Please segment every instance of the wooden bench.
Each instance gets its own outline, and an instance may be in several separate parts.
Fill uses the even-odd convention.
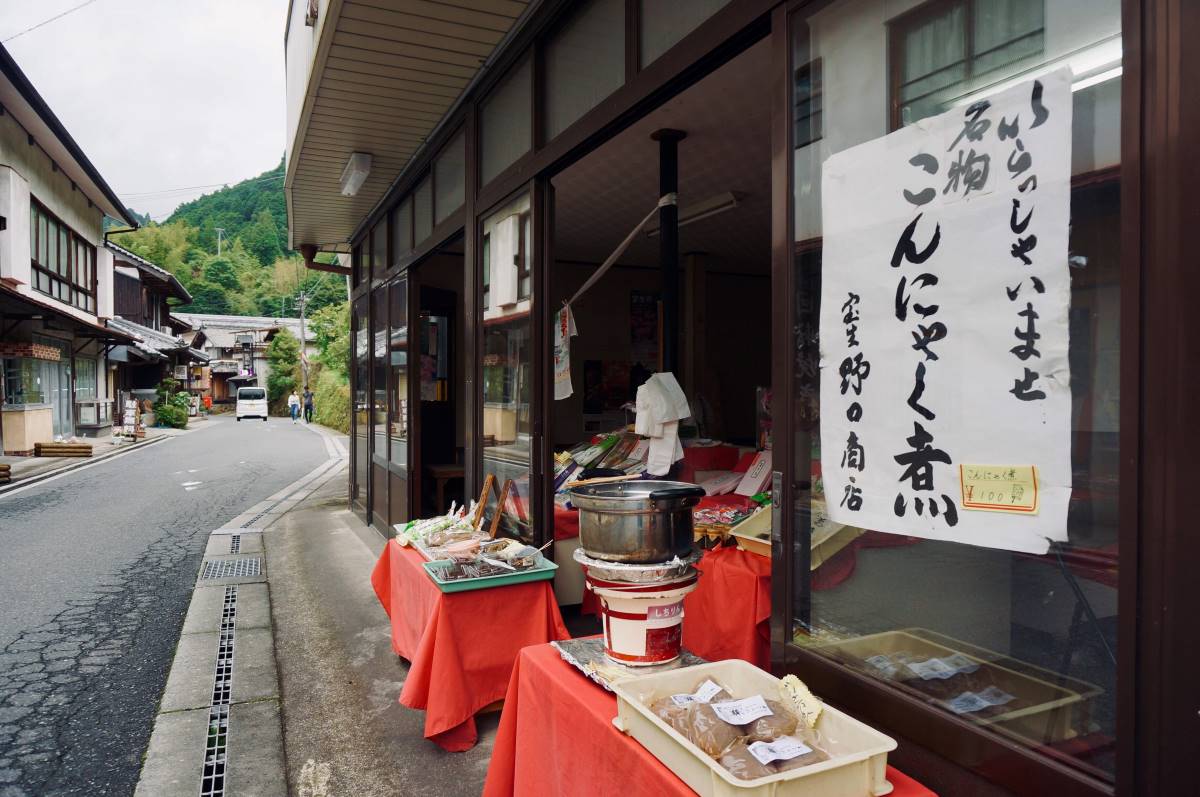
[[[93,449],[91,443],[64,443],[53,442],[49,443],[35,443],[35,456],[40,457],[92,457]]]

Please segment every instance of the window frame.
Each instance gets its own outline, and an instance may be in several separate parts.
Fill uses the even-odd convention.
[[[975,21],[977,0],[929,0],[887,21],[888,105],[888,133],[903,127],[901,94],[903,68],[905,61],[904,38],[907,33],[958,5],[963,7],[964,80],[968,81],[975,77],[974,65],[979,55],[975,49]],[[1039,0],[1043,8],[1043,27],[1039,30],[1045,36],[1045,0]]]
[[[97,248],[64,222],[35,197],[30,196],[30,216],[31,226],[30,255],[33,290],[71,307],[93,315],[97,314]],[[56,266],[41,262],[43,246],[47,246],[53,229]],[[64,235],[66,246],[63,252]],[[43,242],[43,234],[47,240]]]

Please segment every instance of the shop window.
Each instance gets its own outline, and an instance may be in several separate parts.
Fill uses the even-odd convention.
[[[440,223],[461,207],[465,196],[465,132],[460,132],[444,149],[439,155],[434,167],[434,176],[436,188],[435,207],[435,222]]]
[[[491,279],[490,275],[491,269],[490,234],[485,233],[483,237],[482,252],[482,308],[486,311],[490,306],[490,285]]]
[[[368,400],[370,385],[370,332],[367,299],[364,295],[355,302],[352,320],[353,324],[354,362],[352,390],[353,394],[354,474],[352,499],[364,504],[367,499],[368,477],[370,459],[369,440],[369,416],[370,406]]]
[[[642,0],[641,15],[641,41],[640,62],[643,67],[653,62],[721,8],[728,4],[729,0],[690,0],[686,3],[672,2],[668,0]]]
[[[532,143],[532,74],[531,59],[527,58],[522,64],[511,72],[497,88],[486,99],[481,112],[481,159],[480,172],[481,184],[485,185],[529,151]]]
[[[483,476],[495,475],[498,489],[508,488],[505,506],[497,508],[494,496],[489,505],[488,516],[500,511],[502,528],[508,535],[533,541],[530,465],[532,426],[532,350],[530,314],[530,297],[518,298],[518,265],[521,248],[520,219],[529,212],[529,197],[525,196],[489,217],[484,223],[489,266],[490,302],[484,312],[482,375]]]
[[[591,0],[547,41],[544,52],[545,96],[545,140],[552,139],[623,84],[625,68],[624,59],[625,29],[624,0]]]
[[[75,360],[75,396],[77,401],[90,401],[96,399],[98,386],[96,360],[88,358]]]
[[[391,212],[391,229],[393,241],[393,264],[400,262],[413,251],[413,243],[412,202],[411,197],[406,199]]]
[[[883,4],[843,5],[834,25],[824,13],[797,12],[790,21],[794,64],[824,64],[821,106],[840,121],[820,131],[820,145],[794,149],[794,357],[789,471],[793,548],[781,559],[795,590],[786,618],[798,668],[813,654],[835,665],[822,693],[851,695],[845,708],[977,772],[999,771],[990,750],[1020,744],[1050,772],[1065,763],[1092,777],[1111,782],[1115,768],[1118,532],[1120,499],[1121,187],[1114,161],[1121,122],[1119,6],[1049,1],[1045,14],[1056,26],[1044,28],[1042,2],[933,2],[898,20],[888,20]],[[970,340],[981,356],[996,341],[996,363],[1019,366],[1018,378],[998,379],[998,402],[1021,399],[1025,365],[1046,374],[1040,354],[1021,347],[1012,324],[986,325],[987,312],[1009,313],[1017,323],[1037,312],[1037,346],[1059,345],[1071,373],[1061,373],[1055,420],[1023,430],[997,416],[968,441],[964,418],[988,411],[975,393],[988,377],[946,372],[947,362],[968,362],[948,347]],[[1033,514],[988,513],[960,469],[1036,427],[1039,438],[1024,449],[1059,474],[1055,522],[1046,503]],[[977,283],[956,293],[963,271],[949,266],[942,254],[967,251],[996,265],[1008,279],[981,299]],[[925,326],[947,321],[940,361],[905,359],[906,377],[890,381],[890,363],[914,353],[907,332],[915,318]],[[992,190],[961,201],[966,187],[952,151],[974,147],[990,156],[991,183],[976,169],[973,186]],[[821,297],[867,261],[884,266],[862,290],[823,310]],[[1053,134],[1033,129],[1044,117],[1035,81],[1055,87],[1054,112],[1073,109],[1070,127]],[[906,122],[948,111],[946,139],[929,129],[905,128],[872,150],[900,119]],[[982,738],[955,745],[945,741],[949,717],[968,722]],[[880,412],[896,433],[906,430],[913,448],[879,446]],[[921,251],[903,249],[889,267],[894,245],[914,216]],[[794,102],[797,143],[811,127],[811,105]],[[873,367],[868,375],[840,353],[853,339]],[[1018,240],[1030,207],[1042,251]],[[853,688],[849,672],[875,680],[879,687],[869,701]],[[895,120],[883,117],[884,91],[900,89]],[[968,147],[951,143],[976,113],[987,125],[970,128]],[[877,78],[890,58],[902,78],[882,87]],[[900,398],[881,407],[854,393],[858,374],[864,394]],[[886,254],[877,262],[870,240],[885,231]],[[1009,537],[1044,530],[1028,548]],[[940,222],[940,250],[924,250]],[[958,535],[963,528],[987,529],[969,542]],[[844,425],[863,434],[826,436]],[[954,305],[970,295],[970,313]],[[914,530],[918,511],[929,529]]]
[[[795,68],[793,79],[794,114],[793,137],[793,146],[798,149],[819,141],[822,135],[822,115],[821,111],[822,99],[821,85],[822,75],[822,62],[820,58],[807,61]]]
[[[418,186],[414,194],[414,228],[415,234],[414,239],[417,244],[422,244],[431,236],[433,228],[433,191],[430,179],[426,177]]]
[[[370,281],[376,281],[382,279],[389,265],[388,254],[388,232],[386,217],[374,226],[371,235],[371,260]]]
[[[517,300],[529,299],[531,295],[531,243],[530,239],[531,231],[531,217],[529,213],[524,213],[519,216],[519,245],[516,257],[517,267]]]
[[[34,289],[62,302],[92,313],[96,311],[96,250],[93,246],[53,216],[35,200],[31,200],[30,217],[31,240],[30,245]]]
[[[391,373],[389,411],[390,460],[393,465],[407,473],[408,459],[408,335],[407,312],[407,279],[400,279],[390,285],[388,302],[390,306],[389,364]]]
[[[373,456],[382,463],[388,460],[388,392],[390,365],[390,333],[388,315],[388,288],[382,287],[374,290],[371,295],[372,349],[372,399],[371,420],[373,432]]]
[[[2,361],[3,389],[3,397],[5,406],[17,406],[47,403],[49,399],[45,394],[42,387],[40,361],[29,358],[7,358]]]
[[[892,68],[892,129],[944,111],[957,98],[1009,76],[1024,67],[1037,64],[1045,46],[1044,0],[933,0],[890,24],[890,45],[894,60]]]

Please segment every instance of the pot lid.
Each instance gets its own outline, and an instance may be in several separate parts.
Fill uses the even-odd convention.
[[[571,496],[612,500],[642,501],[647,499],[651,493],[663,490],[685,488],[695,488],[696,484],[674,481],[641,479],[619,482],[612,482],[578,486],[570,489]]]

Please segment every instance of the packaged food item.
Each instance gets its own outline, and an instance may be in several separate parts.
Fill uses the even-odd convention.
[[[684,735],[694,744],[711,757],[717,758],[741,736],[741,728],[722,720],[708,703],[694,702],[689,704],[684,722],[685,728]]]
[[[781,703],[771,699],[765,699],[767,706],[771,710],[771,714],[756,719],[741,727],[748,742],[762,741],[767,742],[792,734],[796,731],[798,724],[798,718]]]
[[[804,743],[809,751],[795,757],[773,761],[771,765],[776,772],[784,772],[798,769],[827,760],[831,757],[823,750],[810,743]]]
[[[456,560],[465,560],[472,559],[479,553],[479,541],[470,539],[451,542],[442,546],[444,552],[452,558]]]
[[[739,740],[733,744],[719,757],[719,763],[727,769],[736,777],[746,780],[751,780],[776,774],[777,770],[771,765],[761,763],[749,750],[746,742]]]
[[[653,702],[650,706],[652,712],[679,733],[686,736],[687,705],[678,705],[669,697],[664,697]]]

